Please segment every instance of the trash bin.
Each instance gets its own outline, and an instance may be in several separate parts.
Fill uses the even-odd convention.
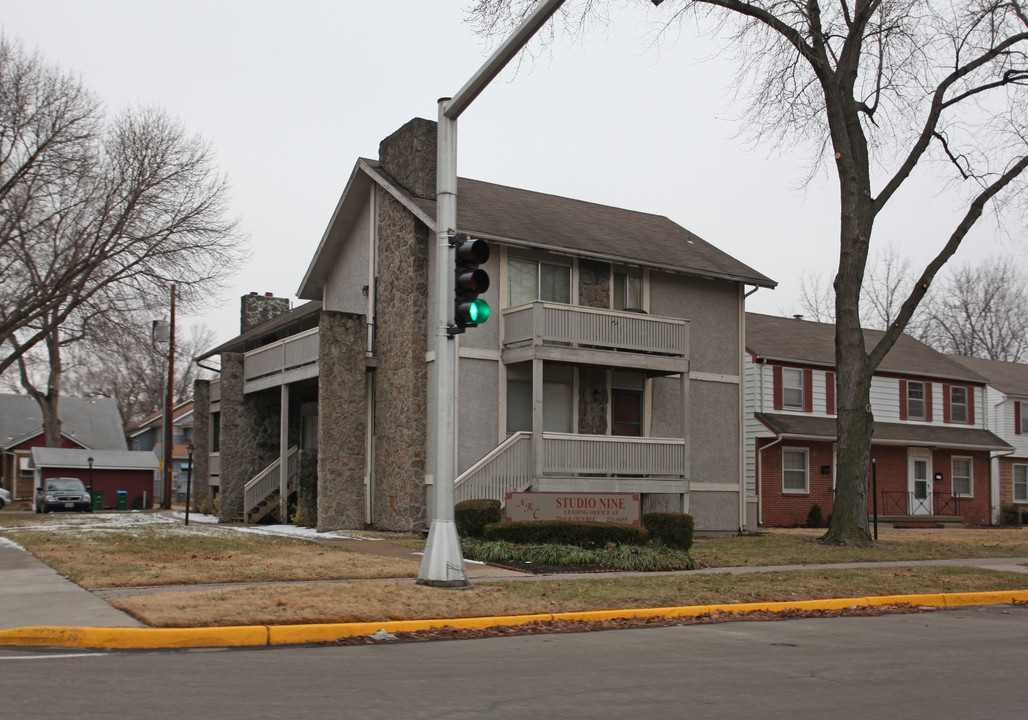
[[[104,491],[93,490],[92,493],[92,509],[95,511],[100,510],[101,512],[104,508]]]
[[[127,491],[117,491],[117,510],[127,510]]]

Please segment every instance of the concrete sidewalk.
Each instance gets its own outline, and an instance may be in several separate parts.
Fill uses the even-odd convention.
[[[94,627],[145,627],[142,623],[68,580],[21,548],[0,538],[0,629],[45,625],[87,626]]]

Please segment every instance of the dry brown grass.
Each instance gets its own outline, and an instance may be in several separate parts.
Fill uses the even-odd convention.
[[[702,604],[811,599],[823,597],[861,597],[870,595],[1022,589],[1028,586],[1027,576],[969,568],[920,567],[848,570],[775,572],[743,575],[682,575],[651,577],[601,577],[585,580],[546,579],[534,581],[481,584],[469,590],[453,591],[400,582],[370,582],[258,586],[211,591],[167,592],[111,600],[113,604],[154,627],[195,627],[246,624],[301,624],[546,613],[601,609],[657,607]]]
[[[416,556],[406,559],[374,556],[342,550],[303,540],[247,533],[221,528],[206,528],[194,532],[175,526],[169,527],[57,532],[51,533],[15,529],[4,533],[65,577],[86,588],[102,588],[148,585],[192,584],[415,577],[420,561]]]
[[[697,537],[691,552],[693,557],[713,567],[725,567],[862,562],[1000,557],[1028,557],[1028,528],[1014,529],[987,528],[983,529],[880,529],[878,543],[870,548],[827,546],[815,542],[825,531],[808,529],[773,529],[759,535],[740,537]]]

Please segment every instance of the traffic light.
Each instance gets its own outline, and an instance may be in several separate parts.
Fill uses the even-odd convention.
[[[479,265],[484,264],[489,259],[489,247],[484,240],[472,238],[464,234],[457,234],[453,240],[455,251],[455,283],[454,328],[451,334],[462,333],[467,327],[474,327],[488,320],[490,313],[489,305],[477,296],[489,289],[489,276]]]

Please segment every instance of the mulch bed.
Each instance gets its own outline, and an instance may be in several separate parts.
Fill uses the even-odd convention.
[[[334,644],[342,646],[471,639],[544,634],[589,632],[605,630],[679,626],[744,621],[774,621],[807,618],[828,618],[930,612],[942,609],[908,604],[891,604],[876,606],[856,606],[842,609],[729,612],[719,611],[696,616],[680,617],[634,617],[598,621],[560,620],[536,621],[520,625],[465,629],[454,628],[449,626],[414,632],[398,632],[387,637],[369,635],[341,638]]]
[[[598,565],[555,565],[527,562],[512,562],[501,563],[491,562],[485,564],[498,568],[534,574],[590,573],[618,572],[616,569]]]

